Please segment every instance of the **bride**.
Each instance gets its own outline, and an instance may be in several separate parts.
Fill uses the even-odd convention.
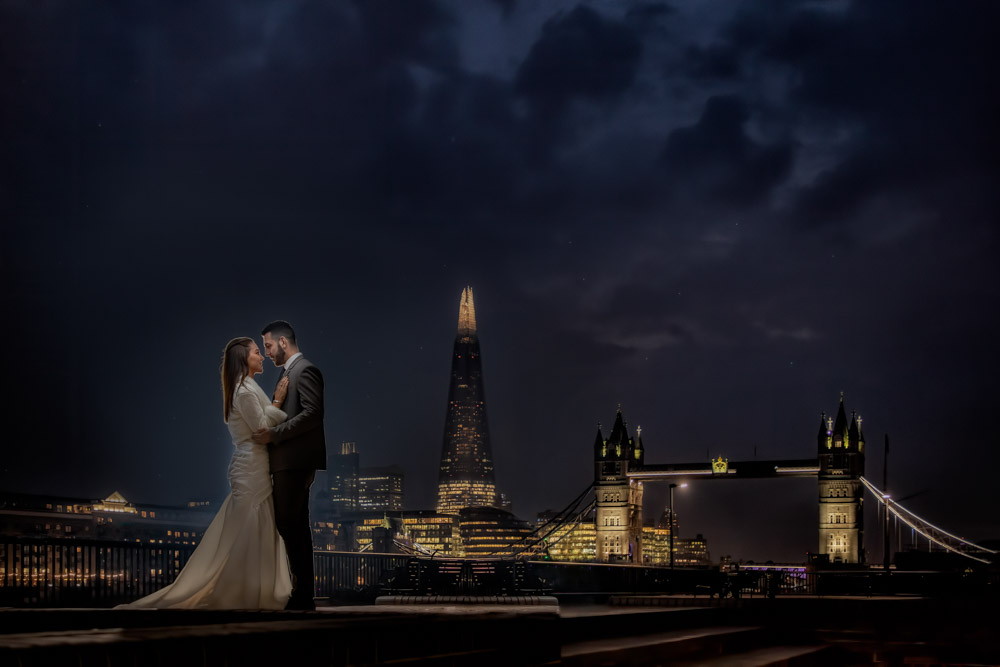
[[[122,607],[129,608],[204,608],[283,609],[291,593],[291,579],[284,542],[276,530],[267,447],[252,442],[253,431],[283,422],[287,415],[277,407],[252,378],[263,371],[263,358],[256,343],[251,338],[241,337],[230,341],[224,349],[221,370],[224,416],[235,448],[228,472],[231,491],[211,523],[198,546],[174,582],[154,593]],[[287,392],[287,376],[276,389],[274,403],[281,405]]]

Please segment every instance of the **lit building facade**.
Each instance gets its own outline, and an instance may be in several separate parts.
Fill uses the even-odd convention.
[[[477,506],[494,506],[497,502],[493,459],[490,441],[479,343],[472,288],[468,287],[463,291],[460,301],[458,328],[453,350],[450,384],[440,464],[437,509],[440,513],[457,514],[461,508]]]
[[[464,556],[468,558],[494,558],[504,556],[516,555],[530,546],[532,542],[530,536],[534,533],[531,525],[510,513],[495,507],[475,506],[463,508],[459,511],[459,528]]]
[[[197,545],[211,521],[217,508],[206,501],[195,501],[182,506],[169,506],[132,503],[119,493],[115,492],[105,498],[96,500],[27,494],[3,494],[0,498],[0,534],[31,537],[85,538],[163,544]]]
[[[350,550],[398,553],[407,552],[446,557],[459,557],[463,555],[458,516],[425,511],[390,511],[375,513],[367,513],[346,524],[352,528],[353,538]],[[385,535],[388,539],[376,539],[380,534]]]
[[[831,563],[864,563],[863,540],[863,487],[859,478],[864,474],[864,449],[865,441],[861,426],[861,419],[852,411],[851,420],[847,419],[842,395],[835,421],[822,414],[818,436],[818,456],[820,467],[818,478],[819,502],[819,538],[818,553],[828,555]]]
[[[353,523],[354,551],[367,551],[372,549],[374,533],[379,529],[387,526],[391,527],[394,522],[386,513],[367,513],[363,516],[359,516]]]
[[[464,555],[459,527],[459,520],[457,516],[427,511],[416,511],[402,513],[402,536],[411,544],[418,545],[436,556],[451,557],[460,557]]]
[[[596,558],[596,534],[593,511],[590,515],[575,525],[563,525],[551,532],[545,540],[545,552],[550,560],[566,562],[594,562]],[[545,522],[555,517],[558,513],[551,511],[538,513],[538,525],[542,526]]]
[[[321,551],[339,551],[341,526],[339,521],[332,520],[325,518],[318,519],[311,516],[312,521],[313,545],[314,550]]]
[[[634,439],[629,437],[626,424],[619,407],[610,437],[605,441],[599,426],[594,444],[596,513],[595,521],[596,539],[596,549],[595,558],[597,562],[643,562],[642,504],[643,496],[642,482],[628,479],[629,466],[641,467],[645,459],[640,430]]]
[[[316,471],[310,494],[310,518],[313,536],[312,538],[314,549],[324,551],[336,550],[339,525],[337,520],[338,515],[332,500],[332,491],[329,479],[329,471]]]
[[[358,482],[359,468],[359,455],[356,444],[352,442],[341,442],[340,454],[335,454],[329,457],[328,466],[328,479],[330,487],[332,505],[335,514],[342,515],[357,511],[359,507]]]
[[[360,511],[366,512],[371,511],[402,510],[404,493],[404,474],[401,468],[397,466],[361,468],[357,477],[358,506]]]
[[[643,562],[647,564],[668,566],[670,562],[670,537],[672,532],[676,538],[678,534],[677,515],[668,508],[665,508],[655,525],[643,525]],[[676,539],[673,545],[676,565],[677,543]]]
[[[385,553],[410,553],[431,556],[450,557],[491,558],[512,555],[531,544],[532,528],[530,524],[499,508],[481,506],[464,508],[457,514],[445,514],[434,511],[391,511],[362,513],[340,524],[353,536],[352,550]],[[587,534],[585,528],[577,537],[577,542],[586,539]],[[533,554],[540,553],[541,547],[528,550]],[[593,546],[591,533],[591,552]]]
[[[670,562],[670,529],[666,527],[660,527],[644,526],[642,532],[642,563],[649,565],[657,565],[668,566]],[[675,556],[677,546],[675,541]]]
[[[695,538],[675,538],[674,545],[674,561],[675,567],[708,567],[712,565],[710,554],[708,547],[707,541],[701,534],[697,534]]]

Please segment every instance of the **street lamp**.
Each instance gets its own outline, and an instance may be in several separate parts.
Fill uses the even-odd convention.
[[[888,577],[890,573],[891,551],[890,518],[890,508],[891,496],[887,493],[883,493],[884,509],[884,531],[883,538],[884,548],[883,565],[885,577]]]
[[[673,490],[679,486],[682,488],[688,487],[688,483],[683,483],[679,485],[672,482],[669,486],[669,498],[668,507],[670,520],[669,531],[669,565],[670,569],[674,569],[674,535],[676,524],[673,508]]]

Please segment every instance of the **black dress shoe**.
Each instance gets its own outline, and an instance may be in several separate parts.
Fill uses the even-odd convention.
[[[287,610],[302,610],[313,611],[316,609],[315,602],[311,599],[298,599],[290,598],[287,603],[284,609]]]

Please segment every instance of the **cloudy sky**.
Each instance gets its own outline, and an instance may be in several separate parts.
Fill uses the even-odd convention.
[[[1000,537],[991,472],[997,468],[998,271],[998,4],[989,1],[880,3],[820,2],[387,2],[43,3],[13,0],[0,4],[1,219],[7,406],[0,489],[97,497],[118,490],[135,501],[166,503],[225,496],[230,443],[221,415],[217,364],[225,341],[281,317],[296,325],[304,353],[325,372],[328,442],[357,441],[364,465],[400,464],[405,468],[407,506],[433,506],[459,297],[466,284],[475,290],[497,478],[521,517],[568,503],[592,479],[591,446],[597,422],[612,423],[619,403],[631,427],[641,424],[649,462],[812,457],[820,411],[835,412],[840,395],[863,416],[870,453],[866,474],[881,483],[883,436],[890,435],[889,490],[925,517],[973,540]],[[675,496],[682,534],[704,533],[714,555],[798,560],[816,545],[816,481],[697,483]],[[660,513],[666,492],[651,486],[647,512]],[[268,362],[262,384],[269,387],[277,374]]]

